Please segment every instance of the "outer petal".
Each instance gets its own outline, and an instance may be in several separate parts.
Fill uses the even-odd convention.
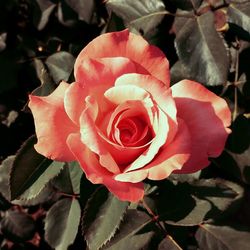
[[[160,151],[150,163],[145,167],[139,170],[129,172],[117,175],[115,178],[117,180],[126,182],[126,181],[135,183],[140,182],[146,178],[153,180],[159,180],[167,178],[173,171],[177,169],[181,169],[190,156],[191,148],[190,134],[185,124],[182,120],[178,120],[179,126],[178,132],[175,137],[171,144],[163,146]]]
[[[143,198],[144,194],[143,183],[135,183],[137,184],[127,182],[127,183],[117,181],[113,179],[113,175],[101,166],[98,161],[96,156],[83,144],[81,143],[80,134],[71,134],[68,139],[67,142],[72,152],[80,163],[82,168],[85,173],[87,177],[92,183],[99,184],[103,184],[116,196],[121,200],[129,201],[133,202],[137,202]]]
[[[79,67],[86,56],[94,58],[113,57],[118,57],[122,56],[130,59],[143,66],[149,73],[157,78],[163,82],[168,86],[170,81],[169,70],[169,63],[162,51],[156,47],[147,43],[142,37],[129,32],[128,29],[120,32],[107,33],[100,36],[96,38],[85,47],[77,57],[74,70],[77,76]]]
[[[80,66],[77,72],[76,79],[76,83],[71,84],[67,90],[65,94],[65,109],[68,115],[74,123],[79,124],[79,118],[81,113],[85,107],[85,98],[89,95],[93,96],[98,102],[102,110],[108,109],[107,107],[108,103],[104,102],[103,93],[108,89],[113,86],[116,79],[120,76],[127,73],[136,72],[136,68],[133,62],[126,58],[121,57],[113,58],[105,58],[97,60],[92,59],[86,57]]]
[[[231,114],[226,102],[224,100],[208,90],[200,84],[188,80],[184,80],[172,86],[172,91],[177,107],[177,116],[183,119],[188,126],[191,135],[192,145],[192,152],[190,160],[185,165],[178,173],[187,173],[194,172],[203,168],[209,164],[208,157],[215,157],[219,156],[223,149],[228,135],[230,133],[230,129],[226,128],[230,125],[231,118]]]
[[[53,93],[48,96],[44,97],[35,96],[31,95],[29,97],[30,99],[29,106],[33,114],[38,141],[34,148],[40,153],[45,156],[54,160],[63,161],[71,161],[75,159],[68,147],[66,143],[67,138],[70,133],[74,133],[77,129],[77,128],[71,121],[67,116],[64,109],[64,105],[63,101],[65,93],[69,86],[66,82],[61,82],[57,89]]]

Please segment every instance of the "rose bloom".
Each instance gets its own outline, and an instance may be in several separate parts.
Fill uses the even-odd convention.
[[[87,177],[93,184],[103,184],[116,196],[121,200],[136,202],[142,199],[144,195],[143,181],[147,178],[151,180],[161,180],[166,178],[172,173],[192,173],[206,167],[209,163],[208,157],[218,157],[223,149],[230,129],[226,128],[230,125],[231,115],[226,102],[200,84],[189,80],[184,80],[170,87],[169,63],[162,51],[156,47],[148,44],[142,37],[125,30],[120,32],[107,33],[96,38],[83,49],[78,56],[74,68],[75,82],[69,84],[63,81],[51,95],[44,97],[30,95],[29,107],[33,113],[38,141],[35,148],[39,153],[51,159],[59,161],[78,161]]]

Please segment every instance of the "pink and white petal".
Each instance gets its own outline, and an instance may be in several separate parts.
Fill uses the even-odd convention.
[[[122,104],[123,103],[127,101],[133,101],[137,100],[141,101],[150,97],[149,93],[142,88],[135,86],[124,85],[122,86],[116,86],[108,89],[104,94],[105,96],[108,100],[116,105]]]
[[[156,78],[150,75],[144,75],[135,73],[131,73],[129,74],[125,74],[121,76],[116,80],[115,85],[116,86],[124,86],[129,85],[136,86],[142,88],[152,95],[152,96],[154,100],[159,106],[168,116],[172,118],[173,121],[177,121],[176,114],[177,113],[175,103],[172,96],[172,91],[162,82]]]
[[[86,104],[85,103],[85,98],[87,97],[88,91],[82,87],[79,83],[75,82],[73,83],[71,83],[65,93],[64,102],[65,110],[70,119],[77,125],[79,125],[79,119],[82,112],[85,108]]]
[[[154,130],[155,134],[155,136],[148,148],[145,152],[136,159],[133,163],[128,166],[124,172],[130,172],[130,171],[139,169],[143,167],[152,161],[159,151],[162,146],[166,143],[169,131],[168,118],[166,114],[162,111],[159,108],[158,113],[158,120],[156,121],[157,125],[158,128],[156,130],[154,127],[157,127],[153,125]]]
[[[121,200],[133,202],[137,202],[143,198],[144,194],[144,190],[143,183],[135,183],[137,184],[125,182],[121,182],[114,180],[113,175],[100,165],[98,161],[97,156],[84,145],[81,141],[79,134],[71,134],[67,141],[68,145],[75,157],[79,162],[88,179],[95,184],[102,184],[106,186],[109,190],[112,193],[116,196]]]
[[[75,76],[77,82],[82,83],[83,87],[92,88],[96,86],[105,85],[107,89],[107,87],[113,86],[116,79],[123,74],[136,72],[136,65],[129,59],[121,56],[113,58],[112,57],[108,58],[101,58],[93,59],[91,53],[87,58],[86,55],[78,66],[78,69]]]
[[[69,134],[73,133],[78,130],[77,126],[70,120],[65,112],[63,100],[64,100],[64,95],[69,86],[69,84],[62,82],[53,93],[48,96],[42,97],[30,95],[29,98],[29,106],[33,114],[34,118],[36,132],[38,140],[37,144],[35,145],[35,149],[41,154],[51,159],[61,161],[71,161],[75,159],[68,147],[66,143],[67,138]]]
[[[96,60],[86,57],[82,63],[79,67],[77,74],[76,82],[70,85],[68,89],[65,94],[65,108],[68,115],[72,120],[75,124],[79,125],[79,118],[81,113],[85,107],[85,98],[90,95],[94,97],[97,101],[102,110],[107,110],[109,105],[105,101],[103,97],[103,93],[108,89],[113,86],[116,79],[120,75],[136,71],[136,67],[134,63],[130,60],[126,58],[119,57],[115,58],[104,58]]]
[[[152,75],[163,82],[169,87],[170,82],[169,67],[169,63],[162,51],[153,45],[149,45],[145,39],[138,35],[131,33],[126,29],[120,32],[107,33],[97,37],[86,46],[81,52],[77,58],[74,69],[75,75],[76,77],[79,68],[86,56],[94,58],[113,57],[119,57],[121,56],[129,58],[143,67]]]
[[[226,102],[224,100],[208,90],[200,84],[188,80],[184,80],[172,86],[172,92],[177,108],[177,116],[185,121],[190,131],[192,142],[192,151],[190,159],[180,171],[175,171],[178,173],[189,173],[197,171],[205,167],[209,164],[208,157],[215,157],[219,156],[223,149],[230,130],[227,128],[230,124],[231,118],[231,114]]]
[[[161,180],[167,178],[173,171],[177,169],[181,169],[185,163],[189,159],[191,151],[191,141],[190,134],[186,125],[182,120],[178,120],[179,127],[178,132],[175,137],[171,144],[163,146],[160,151],[155,157],[148,165],[141,169],[129,172],[116,175],[115,179],[120,181],[136,183],[148,178],[152,180]]]
[[[120,170],[116,162],[110,153],[106,148],[101,137],[100,138],[99,132],[95,124],[91,114],[91,110],[87,108],[82,112],[82,114],[80,118],[80,126],[81,140],[91,151],[99,156],[99,160],[101,165],[107,169],[108,171],[112,173],[116,173],[116,174],[120,172]]]

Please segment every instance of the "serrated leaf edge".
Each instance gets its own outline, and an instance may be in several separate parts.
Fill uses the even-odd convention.
[[[90,249],[89,241],[86,238],[84,234],[84,226],[85,228],[84,220],[83,220],[87,212],[87,209],[94,198],[95,194],[101,189],[103,188],[102,186],[96,190],[91,196],[88,200],[85,206],[85,207],[81,220],[81,226],[82,234],[84,238],[89,249]],[[97,250],[99,250],[106,246],[107,244],[116,234],[127,212],[129,205],[128,205],[126,209],[122,215],[121,214],[120,220],[116,227],[114,227],[114,229],[110,234],[110,235],[102,244]],[[111,196],[111,198],[114,198],[114,196]],[[109,196],[107,200],[110,198]]]

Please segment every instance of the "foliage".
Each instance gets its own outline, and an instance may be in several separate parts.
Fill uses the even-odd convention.
[[[99,1],[95,0],[10,0],[0,2],[0,66],[1,70],[0,87],[0,211],[0,249],[85,249],[175,249],[247,249],[250,243],[249,185],[250,181],[250,73],[249,69],[250,51],[250,0],[152,0],[148,1],[114,0]],[[196,174],[188,175],[172,175],[166,180],[155,182],[149,181],[145,184],[147,192],[143,203],[135,204],[120,201],[104,188],[90,183],[85,177],[77,162],[62,163],[49,160],[37,153],[33,147],[36,141],[32,117],[26,105],[29,93],[45,96],[51,93],[61,80],[74,80],[72,71],[75,58],[82,48],[97,35],[107,32],[120,30],[125,28],[142,35],[150,42],[163,50],[171,64],[171,85],[184,78],[200,82],[227,101],[233,113],[232,132],[227,142],[225,150],[218,158],[212,159],[209,167]]]

